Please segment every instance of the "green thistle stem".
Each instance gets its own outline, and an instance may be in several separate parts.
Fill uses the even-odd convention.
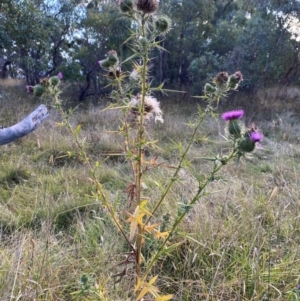
[[[136,203],[138,207],[141,202],[141,189],[142,167],[142,156],[144,140],[144,116],[145,108],[144,108],[146,92],[146,84],[147,78],[146,76],[147,72],[148,56],[147,52],[143,54],[142,77],[142,93],[139,121],[138,135],[137,156],[136,170],[135,174],[136,178]],[[142,226],[138,225],[137,243],[136,258],[136,282],[140,278],[141,274],[142,244],[144,230]],[[143,37],[146,37],[145,20],[143,16],[142,21],[141,31]]]

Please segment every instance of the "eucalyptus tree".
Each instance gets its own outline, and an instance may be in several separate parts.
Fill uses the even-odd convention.
[[[178,89],[192,87],[194,92],[200,92],[201,87],[217,73],[223,70],[230,72],[241,70],[244,75],[243,86],[251,88],[278,83],[288,84],[297,81],[299,66],[299,40],[293,39],[289,24],[300,18],[300,2],[296,0],[214,0],[165,0],[160,2],[160,13],[172,16],[172,29],[166,41],[163,35],[157,38],[166,52],[157,49],[150,55],[153,68],[149,70],[154,81],[160,82],[164,81],[166,86]],[[98,61],[100,57],[104,57],[109,50],[116,50],[121,58],[130,55],[130,46],[125,46],[126,33],[128,29],[135,31],[135,23],[119,16],[118,5],[122,1],[108,0],[61,0],[1,0],[0,7],[0,58],[4,58],[0,74],[5,76],[6,66],[10,65],[10,76],[16,76],[16,68],[22,68],[28,84],[35,84],[43,77],[59,71],[63,72],[67,80],[71,81],[79,99],[83,101],[86,97],[105,93],[107,81],[101,76]],[[130,66],[122,65],[122,72]]]
[[[210,30],[207,32],[205,41],[200,45],[198,47],[198,51],[193,53],[195,54],[190,57],[190,63],[188,69],[189,77],[191,81],[192,92],[199,93],[201,88],[205,82],[210,81],[215,74],[221,71],[226,70],[231,71],[232,68],[228,69],[226,56],[234,49],[241,27],[244,26],[245,20],[245,16],[239,11],[235,1],[229,1],[219,0],[215,2],[215,8],[213,17],[210,22]]]
[[[285,1],[277,1],[273,0],[265,1],[259,1],[255,0],[247,1],[238,1],[239,9],[245,13],[247,20],[238,37],[237,42],[232,53],[229,57],[240,56],[239,63],[247,75],[249,85],[259,87],[280,82],[286,84],[295,81],[299,68],[299,42],[291,38],[291,32],[289,26],[291,18],[299,19],[300,15],[300,2],[295,0]]]
[[[291,19],[299,19],[299,1],[294,0],[288,1],[265,1],[253,0],[249,1],[239,0],[234,1],[228,0],[220,0],[215,2],[217,10],[212,21],[213,29],[208,37],[208,42],[202,51],[197,56],[192,59],[188,70],[193,81],[193,86],[196,91],[198,85],[195,80],[206,81],[206,76],[222,70],[226,70],[230,72],[233,70],[242,70],[244,75],[243,87],[254,89],[268,85],[272,85],[279,82],[286,84],[293,82],[297,79],[299,66],[299,41],[291,38],[291,33],[289,29],[289,23]]]
[[[181,86],[189,83],[189,79],[187,70],[189,66],[191,59],[200,52],[202,48],[207,42],[207,38],[212,30],[211,20],[212,22],[216,9],[215,2],[208,0],[199,1],[197,0],[170,0],[161,2],[161,11],[172,17],[172,29],[169,35],[169,39],[165,41],[164,46],[169,51],[165,58],[163,65],[164,67],[164,77],[169,82]]]
[[[99,76],[100,68],[98,62],[100,58],[105,56],[109,50],[113,49],[117,51],[122,58],[123,53],[126,49],[123,43],[126,38],[125,34],[128,28],[132,25],[124,19],[120,18],[116,1],[91,1],[85,8],[77,25],[78,31],[73,37],[73,51],[66,73],[72,75],[72,80],[78,90],[79,101],[83,101],[86,97],[104,94],[107,82],[103,81],[103,76]],[[79,85],[77,80],[80,79]]]
[[[0,37],[1,43],[0,55],[13,62],[15,69],[21,68],[26,78],[27,84],[34,84],[38,82],[42,76],[46,76],[54,71],[62,61],[61,50],[62,46],[71,27],[72,17],[74,13],[74,5],[79,1],[67,0],[58,2],[54,1],[38,0],[13,0],[11,1],[3,2],[1,6],[1,16],[4,22],[1,25]],[[11,69],[11,76],[15,75],[14,69]]]

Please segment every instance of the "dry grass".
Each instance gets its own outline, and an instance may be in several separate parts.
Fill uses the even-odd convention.
[[[160,288],[164,293],[174,293],[174,300],[245,301],[275,300],[290,301],[300,300],[297,288],[300,267],[299,256],[299,179],[300,147],[298,141],[298,120],[291,121],[290,115],[278,115],[282,123],[271,120],[259,123],[266,136],[261,148],[249,157],[242,160],[237,167],[233,162],[224,168],[216,179],[210,185],[205,194],[192,209],[185,204],[193,195],[198,186],[194,174],[204,178],[212,168],[211,163],[203,158],[219,152],[227,152],[227,146],[223,136],[223,123],[209,120],[204,124],[189,154],[189,162],[180,173],[177,183],[168,195],[156,221],[168,228],[181,210],[188,210],[188,215],[171,242],[182,242],[170,255],[161,258],[154,271],[160,274]],[[133,284],[130,274],[114,286],[111,275],[122,270],[117,265],[128,250],[99,202],[92,195],[94,188],[89,178],[89,171],[78,155],[73,141],[64,128],[56,127],[61,118],[50,107],[51,117],[33,133],[12,144],[1,146],[0,163],[0,217],[1,231],[0,300],[20,300],[132,300],[129,288]],[[122,137],[112,132],[117,130],[120,124],[120,111],[103,109],[92,106],[75,111],[71,124],[82,124],[81,139],[85,139],[85,148],[92,160],[98,160],[100,164],[97,174],[121,220],[125,220],[130,207],[125,190],[131,179],[130,169],[123,155],[107,157],[107,153],[122,151]],[[155,156],[161,165],[145,174],[143,186],[145,196],[153,206],[163,191],[180,154],[179,141],[184,145],[189,135],[189,122],[195,119],[196,104],[172,104],[172,100],[162,100],[162,108],[165,114],[165,123],[152,126],[148,129],[151,140],[158,140],[157,147],[149,149],[145,159],[150,160]],[[22,89],[14,89],[6,82],[1,88],[1,104],[0,119],[4,126],[8,126],[20,119],[36,107],[37,102],[28,97]],[[150,235],[143,251],[145,259],[149,258],[159,245]],[[86,274],[87,284],[83,281]]]

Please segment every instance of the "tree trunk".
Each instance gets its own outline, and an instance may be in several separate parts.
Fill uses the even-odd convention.
[[[11,61],[3,59],[1,60],[0,61],[0,78],[4,78],[2,79],[6,78],[7,66],[9,66],[11,63]]]
[[[178,70],[178,84],[180,90],[182,86],[182,77],[183,61],[183,57],[184,39],[184,29],[182,26],[181,35],[180,33],[180,38],[178,54],[178,59],[179,63]]]
[[[161,50],[159,50],[159,83],[162,83],[163,79],[163,60],[164,56],[163,58],[164,52]],[[164,48],[164,40],[162,43],[162,47]]]

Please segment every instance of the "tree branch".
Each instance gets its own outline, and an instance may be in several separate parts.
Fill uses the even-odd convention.
[[[3,145],[9,143],[26,135],[35,130],[40,123],[49,116],[46,106],[42,104],[25,118],[23,120],[16,124],[10,127],[6,128],[0,129],[0,145]]]

